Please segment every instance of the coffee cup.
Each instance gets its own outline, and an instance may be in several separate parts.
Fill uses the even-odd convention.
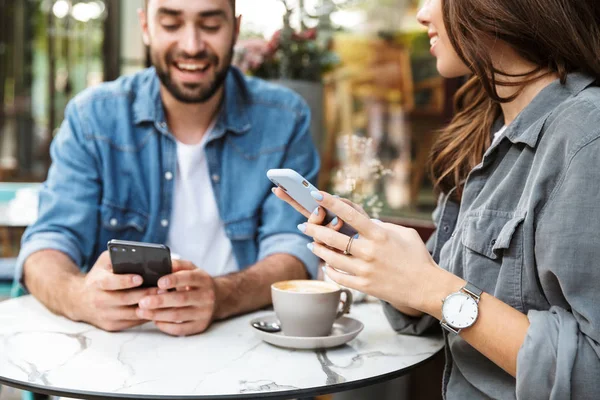
[[[283,333],[287,336],[306,337],[320,337],[330,335],[335,320],[348,313],[352,302],[352,293],[348,290],[330,282],[311,280],[292,280],[274,283],[271,287],[272,299],[275,312],[280,322]],[[346,294],[343,300],[341,293]]]

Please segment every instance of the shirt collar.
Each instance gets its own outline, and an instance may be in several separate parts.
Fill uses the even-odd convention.
[[[546,121],[553,111],[562,103],[568,99],[577,95],[597,80],[593,77],[583,73],[572,73],[568,75],[566,83],[563,86],[558,79],[553,82],[542,90],[533,100],[517,117],[507,128],[506,132],[506,136],[512,143],[524,143],[533,148],[536,146],[543,127]]]
[[[243,74],[236,67],[231,67],[225,80],[225,94],[223,103],[212,137],[222,136],[228,131],[237,134],[243,134],[249,131],[251,127],[249,113],[249,94]],[[146,122],[153,122],[160,127],[166,127],[165,115],[160,93],[160,82],[154,67],[148,69],[141,74],[139,86],[133,102],[133,119],[135,124],[140,124]]]

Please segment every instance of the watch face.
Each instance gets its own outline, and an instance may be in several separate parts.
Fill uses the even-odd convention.
[[[476,320],[478,313],[478,306],[475,300],[469,295],[462,293],[456,293],[447,297],[444,302],[442,309],[442,314],[445,321],[451,326],[456,329],[462,329],[471,326]]]

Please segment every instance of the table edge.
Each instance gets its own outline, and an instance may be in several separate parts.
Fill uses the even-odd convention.
[[[111,400],[122,399],[131,400],[136,399],[159,400],[211,400],[242,399],[288,399],[292,398],[317,396],[343,392],[349,390],[358,389],[392,380],[404,376],[413,370],[428,362],[443,350],[445,346],[441,348],[420,362],[390,373],[364,379],[312,388],[266,392],[247,393],[243,394],[211,395],[144,395],[111,393],[70,390],[33,384],[26,384],[20,381],[0,376],[0,385],[8,386],[27,391],[54,396],[76,398],[88,400]]]

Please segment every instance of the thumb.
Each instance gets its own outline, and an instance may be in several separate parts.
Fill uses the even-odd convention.
[[[179,260],[172,260],[172,268],[173,272],[183,271],[188,270],[196,270],[197,268],[193,263],[189,261]]]
[[[110,261],[99,261],[94,267],[94,268],[99,270],[112,272],[112,263],[111,265]]]

